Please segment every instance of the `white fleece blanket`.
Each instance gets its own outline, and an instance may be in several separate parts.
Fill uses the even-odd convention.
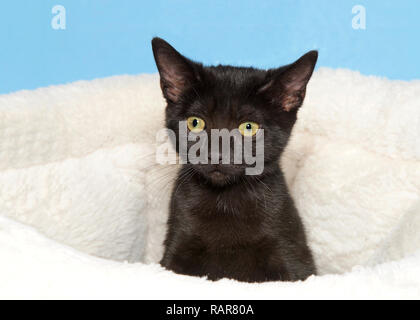
[[[0,298],[285,298],[420,298],[420,170],[420,81],[403,82],[363,76],[355,71],[320,69],[312,79],[291,140],[282,160],[289,186],[304,221],[320,275],[299,283],[243,284],[226,280],[214,283],[209,281],[176,275],[162,269],[156,264],[162,254],[168,202],[177,166],[159,166],[154,159],[156,132],[163,127],[164,104],[156,75],[124,76],[81,82],[0,96],[0,262]]]

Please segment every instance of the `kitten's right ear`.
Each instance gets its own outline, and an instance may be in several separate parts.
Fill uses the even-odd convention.
[[[179,103],[182,95],[186,90],[194,85],[198,78],[194,69],[194,62],[191,61],[183,56],[168,43],[162,39],[157,37],[152,40],[153,52],[156,64],[160,74],[160,81],[163,94],[168,102]]]
[[[269,77],[269,82],[262,87],[259,92],[264,93],[273,103],[282,107],[286,111],[297,110],[302,104],[305,97],[307,85],[313,73],[318,57],[318,51],[310,51],[292,64],[278,69],[271,70]]]

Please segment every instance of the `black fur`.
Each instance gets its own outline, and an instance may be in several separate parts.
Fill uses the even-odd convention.
[[[162,39],[156,38],[152,41],[154,55],[161,77],[161,87],[168,104],[166,110],[166,125],[178,134],[178,123],[192,116],[199,116],[206,121],[206,131],[217,128],[235,129],[241,122],[250,121],[258,123],[264,130],[264,172],[257,176],[244,175],[247,165],[223,164],[185,164],[180,171],[172,195],[164,256],[161,262],[162,266],[177,273],[198,276],[206,276],[212,280],[228,278],[249,282],[257,282],[281,280],[286,281],[303,280],[316,272],[311,252],[307,245],[304,228],[293,201],[289,194],[279,163],[279,159],[288,141],[298,110],[304,99],[306,87],[317,61],[317,51],[310,52],[294,63],[277,69],[263,70],[227,66],[205,67],[184,57]]]

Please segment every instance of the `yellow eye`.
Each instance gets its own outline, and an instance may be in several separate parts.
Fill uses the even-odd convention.
[[[198,133],[204,130],[205,126],[205,122],[203,119],[196,117],[189,117],[187,120],[187,124],[188,128],[191,132]]]
[[[242,135],[246,137],[251,137],[255,135],[259,129],[259,125],[257,123],[251,122],[244,122],[246,123],[242,123],[239,127],[239,130]]]

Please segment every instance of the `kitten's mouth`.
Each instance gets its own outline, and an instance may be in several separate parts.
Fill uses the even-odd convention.
[[[218,170],[215,170],[210,173],[211,178],[217,180],[223,179],[227,176],[225,174]]]
[[[233,183],[237,180],[236,177],[242,172],[238,169],[228,165],[207,165],[198,167],[202,175],[210,182],[214,185],[218,186],[222,186]]]
[[[210,180],[214,185],[223,186],[232,182],[231,179],[231,175],[228,174],[219,169],[215,169],[207,173],[207,175]]]

